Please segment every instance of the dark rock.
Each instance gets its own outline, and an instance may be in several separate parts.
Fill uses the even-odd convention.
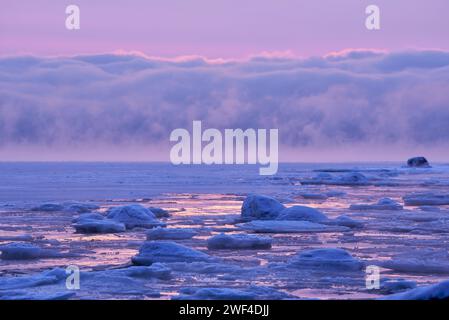
[[[407,164],[409,167],[424,168],[428,168],[431,166],[425,157],[414,157],[409,159],[408,158]]]

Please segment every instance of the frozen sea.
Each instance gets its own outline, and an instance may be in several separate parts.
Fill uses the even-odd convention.
[[[449,164],[432,164],[432,168],[406,168],[403,163],[296,164],[281,163],[276,176],[259,176],[257,166],[175,166],[165,163],[94,163],[70,162],[48,163],[0,163],[0,249],[11,244],[32,245],[58,254],[30,259],[0,259],[0,299],[113,299],[234,298],[299,299],[371,299],[449,279],[449,206],[445,197],[449,197]],[[187,229],[196,232],[192,238],[178,239],[173,242],[208,254],[210,259],[203,261],[162,262],[147,270],[133,271],[131,260],[145,241],[148,229],[136,228],[119,233],[95,234],[76,233],[72,221],[81,214],[65,207],[74,203],[98,205],[94,211],[103,214],[113,207],[136,204],[167,210],[171,216],[159,218],[168,228]],[[269,233],[239,228],[242,202],[248,194],[263,194],[274,198],[287,207],[301,205],[316,208],[332,220],[343,214],[361,224],[356,228],[330,228],[319,232],[303,230],[289,233],[273,230]],[[298,266],[291,262],[300,252],[319,248],[342,248],[364,266],[373,265],[380,267],[381,289],[367,289],[364,269],[348,270],[323,264],[312,268]],[[221,233],[230,235],[247,234],[271,237],[272,249],[251,249],[213,250],[207,248],[207,239]],[[69,265],[79,266],[81,273],[80,290],[68,290],[61,272]],[[402,207],[391,209],[375,205],[382,198],[388,198]],[[35,209],[49,203],[60,205],[60,209],[51,211]],[[418,202],[405,204],[404,197],[418,194]]]

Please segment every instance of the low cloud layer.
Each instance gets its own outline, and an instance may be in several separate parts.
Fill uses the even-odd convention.
[[[138,160],[160,160],[168,158],[169,134],[174,128],[191,128],[192,120],[202,120],[204,127],[225,128],[279,128],[281,160],[302,160],[294,155],[296,151],[313,150],[318,155],[328,148],[357,156],[356,150],[392,150],[408,152],[432,150],[442,159],[448,157],[449,137],[449,52],[437,51],[413,51],[390,53],[365,50],[348,51],[325,56],[301,59],[285,55],[264,55],[244,61],[210,61],[199,57],[181,58],[171,60],[124,54],[45,58],[27,56],[0,58],[0,154],[5,160],[42,159],[38,155],[58,153],[58,159],[83,159],[82,151],[102,152],[104,159],[133,159],[133,154],[121,158],[115,150],[126,150],[137,153],[152,149],[152,154]],[[385,154],[385,161],[396,157]],[[96,158],[86,154],[86,160]]]

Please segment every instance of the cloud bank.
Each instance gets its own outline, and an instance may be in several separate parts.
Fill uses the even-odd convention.
[[[174,128],[191,128],[192,120],[201,120],[204,126],[218,128],[279,128],[281,160],[338,160],[342,154],[354,160],[362,160],[380,152],[384,160],[392,160],[409,153],[430,152],[442,160],[449,157],[449,51],[408,51],[391,53],[369,50],[347,50],[322,57],[298,58],[286,54],[257,56],[245,61],[209,60],[199,57],[165,59],[125,53],[51,58],[24,56],[0,58],[0,154],[3,160],[61,159],[70,160],[168,160],[169,134]]]

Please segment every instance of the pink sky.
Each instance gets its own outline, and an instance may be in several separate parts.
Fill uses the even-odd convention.
[[[415,48],[449,49],[449,38],[447,34],[449,27],[449,2],[445,0],[413,1],[407,0],[254,0],[237,1],[233,0],[74,0],[69,1],[53,0],[0,0],[0,54],[5,55],[28,53],[38,55],[68,55],[82,53],[95,53],[119,50],[141,51],[149,55],[172,56],[196,54],[211,57],[244,57],[266,51],[288,51],[301,56],[319,55],[348,48],[378,48],[392,50]],[[365,6],[376,3],[381,9],[381,31],[369,31],[364,28]],[[65,29],[65,6],[75,4],[81,8],[81,30],[73,32]]]

